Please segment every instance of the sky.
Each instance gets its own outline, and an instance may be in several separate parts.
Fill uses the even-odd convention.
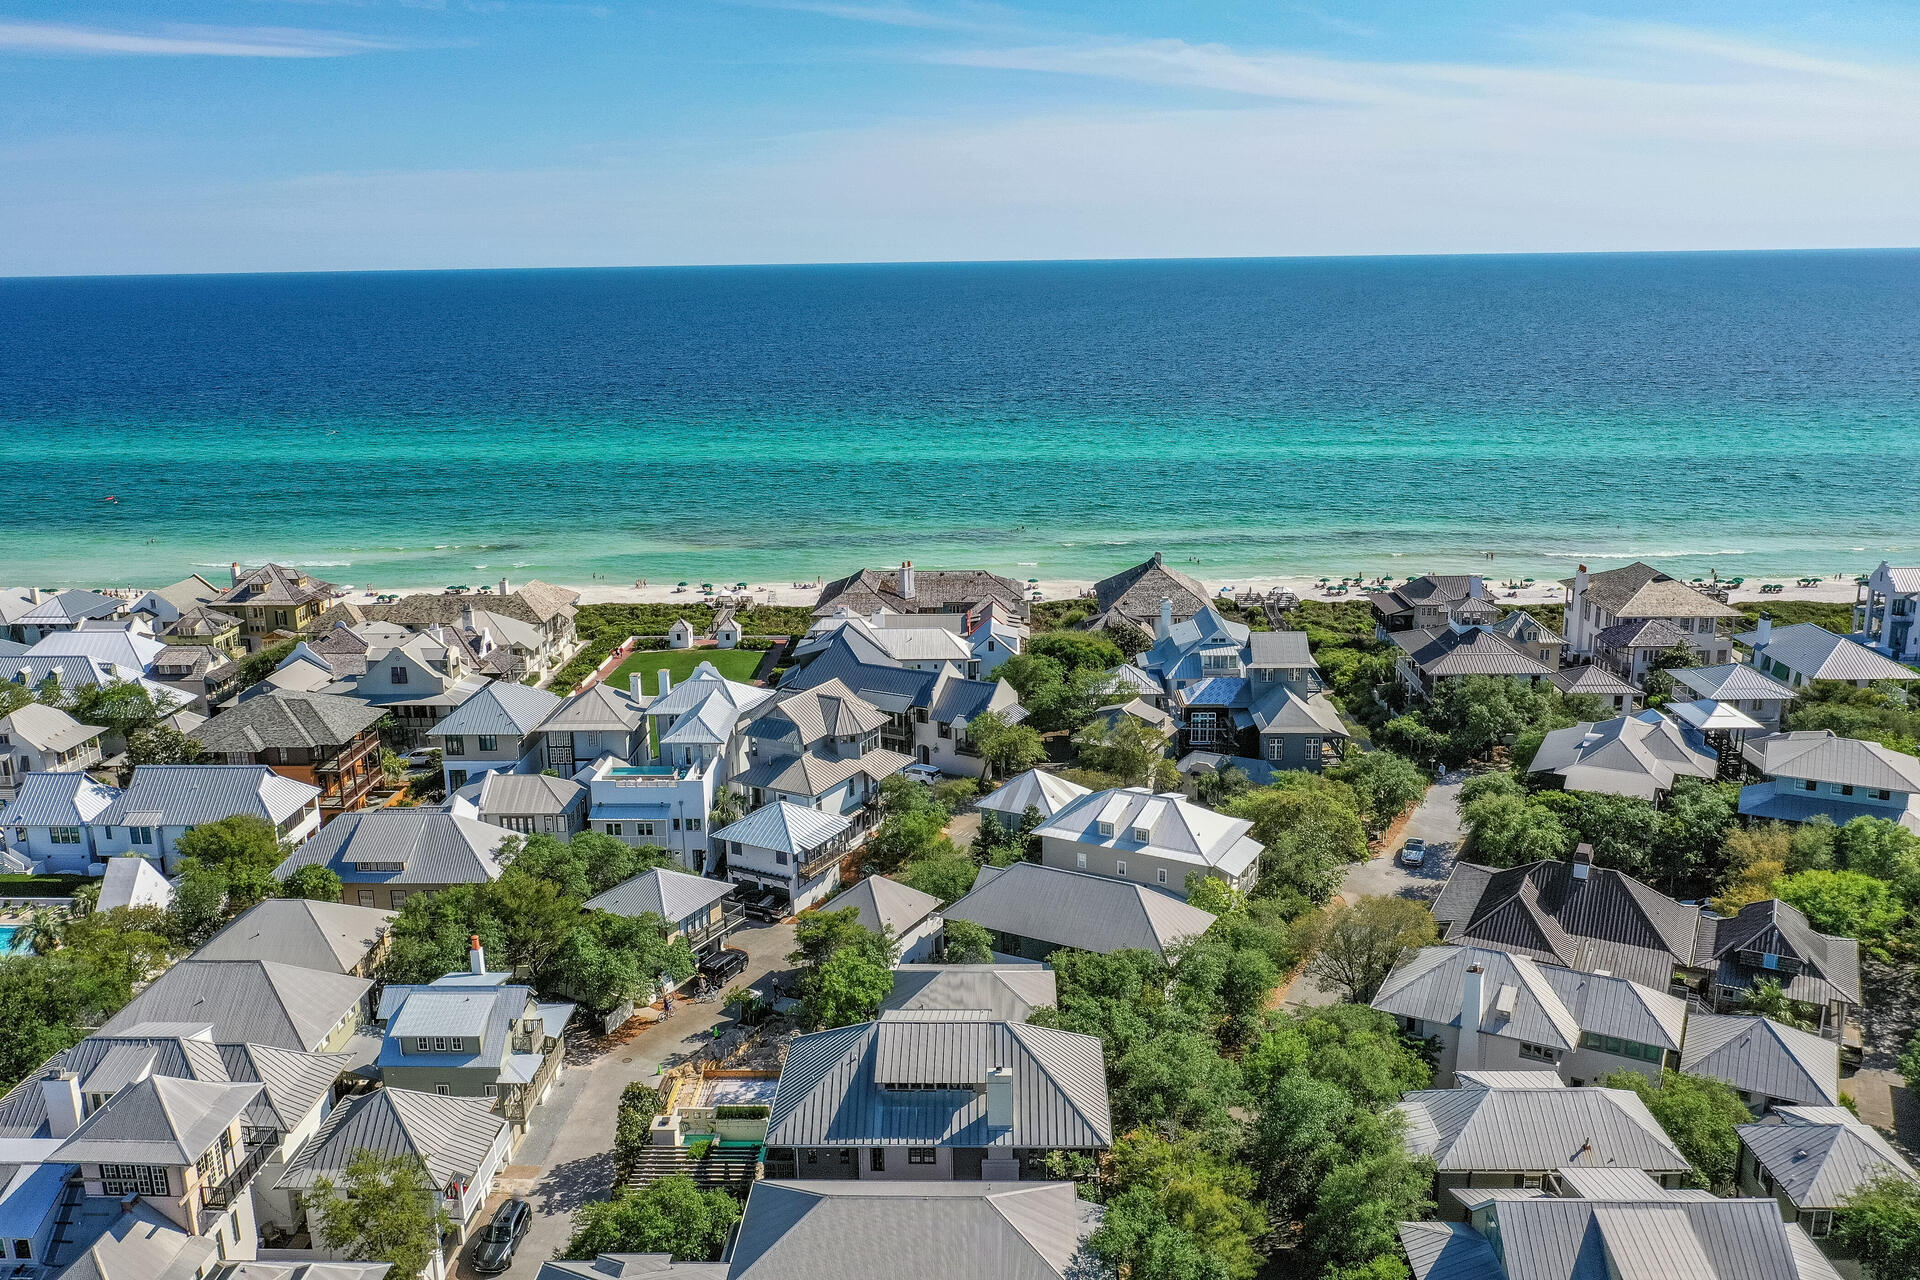
[[[0,0],[0,275],[798,262],[1864,247],[1920,245],[1920,8],[1876,1],[1686,0],[1567,9],[1516,0],[1191,0],[1019,3],[930,0],[669,0],[659,3],[486,0],[167,0],[165,4]]]

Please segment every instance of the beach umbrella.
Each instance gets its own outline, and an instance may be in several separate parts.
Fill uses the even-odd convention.
[[[709,590],[713,589],[713,584],[709,582],[703,582],[701,586],[703,590]]]
[[[683,580],[679,582],[678,581],[677,585],[684,588],[691,584],[687,581]]]
[[[1039,580],[1036,578],[1030,578],[1027,580],[1029,584],[1036,584]]]

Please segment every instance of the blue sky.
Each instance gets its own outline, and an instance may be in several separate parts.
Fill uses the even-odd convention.
[[[1667,3],[1564,10],[1528,3],[1369,2],[852,3],[764,0],[577,3],[496,0],[170,0],[164,4],[0,4],[0,274],[892,260],[1872,246],[1920,244],[1920,13],[1907,4]]]

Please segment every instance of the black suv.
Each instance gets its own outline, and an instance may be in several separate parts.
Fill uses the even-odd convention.
[[[511,1265],[515,1251],[530,1227],[531,1209],[527,1202],[514,1197],[502,1204],[484,1231],[478,1238],[473,1253],[473,1269],[480,1274],[496,1274],[506,1271]]]
[[[743,888],[738,895],[747,918],[774,923],[788,914],[788,899],[784,891],[768,888]]]
[[[711,987],[720,987],[744,970],[748,963],[749,957],[745,951],[734,948],[723,948],[700,962],[699,971]]]

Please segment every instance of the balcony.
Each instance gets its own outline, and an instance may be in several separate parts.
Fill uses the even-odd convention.
[[[244,1194],[253,1177],[278,1148],[280,1134],[273,1135],[246,1147],[239,1163],[212,1188],[203,1192],[203,1203],[205,1210],[220,1211],[230,1208],[237,1198]]]
[[[699,926],[684,930],[683,935],[689,946],[696,951],[707,944],[723,940],[744,923],[744,908],[735,903],[723,907],[722,919],[717,922],[710,921]]]

